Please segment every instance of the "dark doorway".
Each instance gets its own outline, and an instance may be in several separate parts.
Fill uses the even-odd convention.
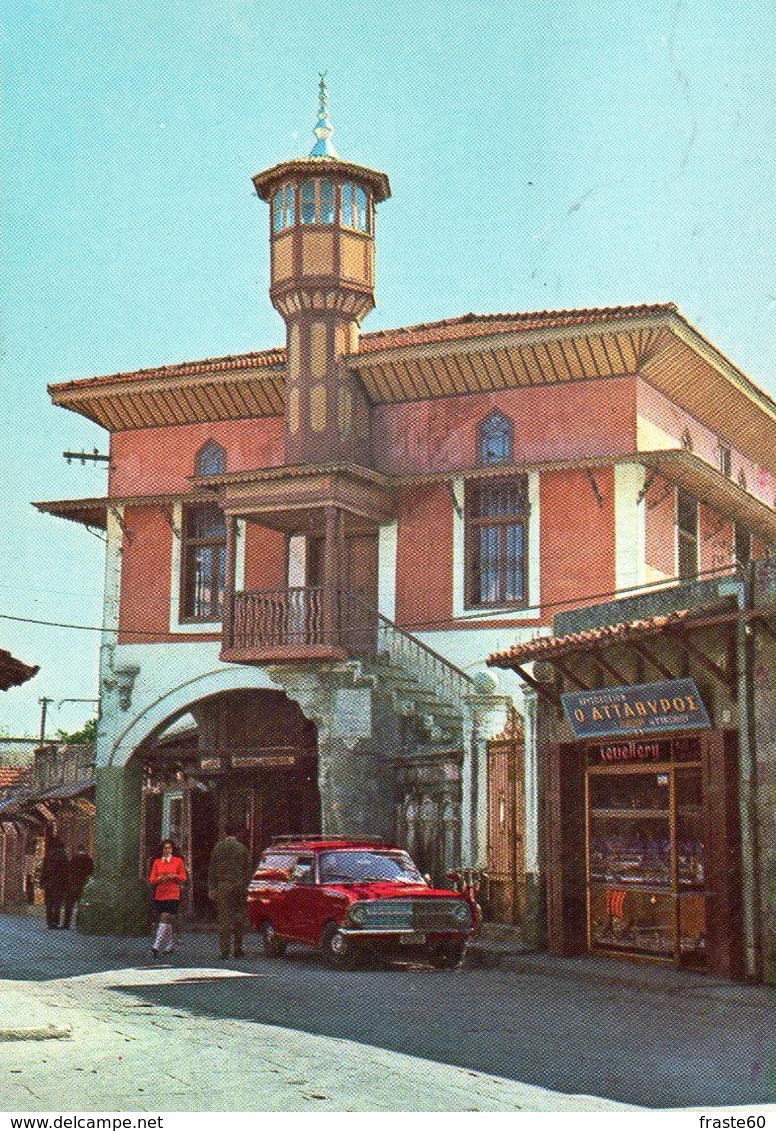
[[[195,780],[190,793],[191,805],[191,834],[190,838],[191,854],[190,864],[192,884],[191,893],[193,914],[197,917],[211,917],[213,913],[212,905],[208,897],[208,871],[210,855],[218,837],[218,799],[216,793],[201,787],[201,783]]]

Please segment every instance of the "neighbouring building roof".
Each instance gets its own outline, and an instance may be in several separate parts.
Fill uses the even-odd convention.
[[[6,789],[17,784],[24,776],[28,769],[23,766],[0,766],[0,790]]]
[[[28,665],[17,659],[8,651],[0,649],[0,690],[7,690],[12,687],[21,685],[35,676],[39,670],[39,665]]]

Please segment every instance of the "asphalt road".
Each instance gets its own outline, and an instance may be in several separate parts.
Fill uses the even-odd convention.
[[[182,977],[171,983],[146,982],[131,994],[191,1016],[278,1026],[294,1032],[334,1037],[569,1093],[593,1094],[626,1103],[659,1108],[776,1103],[776,995],[764,987],[746,987],[660,969],[622,978],[623,964],[598,960],[594,967],[544,957],[523,962],[517,969],[468,969],[446,972],[415,966],[347,971],[328,970],[313,952],[292,949],[285,960],[263,960],[251,938],[246,959],[229,963],[227,968],[260,973],[262,977],[185,980],[185,969],[217,964],[215,935],[184,935],[174,959]],[[146,939],[91,938],[71,932],[47,932],[39,918],[0,915],[0,976],[7,979],[44,980],[139,966],[148,961]],[[123,997],[128,989],[117,984],[112,992]]]

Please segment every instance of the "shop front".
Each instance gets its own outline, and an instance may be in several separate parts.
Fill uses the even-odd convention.
[[[197,918],[209,918],[214,911],[208,896],[208,865],[214,845],[227,828],[237,828],[254,862],[276,835],[320,831],[320,800],[315,726],[305,719],[297,707],[280,692],[234,692],[192,706],[187,725],[169,728],[145,753],[141,827],[141,874],[145,876],[162,839],[171,839],[183,854],[190,880],[183,894],[182,912]]]
[[[533,692],[537,703],[536,754],[540,768],[541,866],[545,912],[543,936],[535,941],[557,955],[596,954],[702,970],[726,977],[760,979],[767,921],[759,863],[764,845],[758,813],[758,782],[764,778],[766,764],[758,754],[758,706],[753,690],[770,642],[771,606],[742,607],[717,583],[684,586],[678,591],[614,603],[557,618],[556,635],[524,643],[489,658],[492,665],[514,669]]]
[[[707,731],[689,736],[665,734],[647,739],[623,739],[551,746],[547,752],[546,853],[548,903],[548,948],[556,954],[591,952],[705,968],[734,978],[741,973],[741,869],[736,770],[736,733]]]

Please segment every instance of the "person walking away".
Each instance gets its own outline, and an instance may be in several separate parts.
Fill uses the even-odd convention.
[[[155,939],[151,949],[155,959],[160,953],[169,954],[174,950],[175,941],[174,926],[178,913],[182,886],[187,880],[186,869],[174,843],[170,840],[164,840],[160,846],[158,855],[152,862],[148,878],[153,891],[155,910],[159,917]]]
[[[72,913],[80,898],[87,880],[93,874],[94,866],[92,857],[88,854],[86,846],[79,845],[70,860],[68,883],[64,903],[64,916],[63,929],[70,929]]]
[[[43,888],[46,913],[47,929],[59,929],[61,914],[69,882],[69,860],[65,846],[58,833],[58,828],[54,825],[47,837],[39,882]]]
[[[233,827],[228,829],[225,836],[215,844],[210,860],[208,875],[209,898],[216,903],[218,932],[221,959],[229,959],[232,940],[234,940],[233,957],[241,957],[244,953],[242,948],[247,888],[252,876],[252,868],[248,850],[238,838],[239,829]]]

